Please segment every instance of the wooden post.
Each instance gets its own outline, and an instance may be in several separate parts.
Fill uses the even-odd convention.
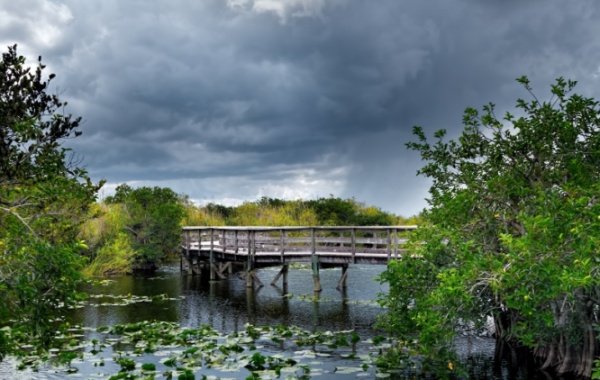
[[[219,240],[221,247],[221,251],[222,253],[221,258],[223,259],[225,256],[226,251],[227,247],[227,239],[226,234],[227,236],[226,230],[222,230],[220,233],[221,238]]]
[[[393,229],[394,233],[394,256],[396,260],[398,257],[398,229],[396,228]]]
[[[287,293],[288,277],[288,265],[286,264],[284,265],[285,269],[283,271],[283,277],[282,281],[283,283],[283,287],[284,293]]]
[[[187,258],[186,256],[187,264],[187,270],[188,274],[193,275],[195,274],[194,269],[193,259],[191,258],[190,253],[191,249],[188,249],[187,254],[188,252]],[[190,248],[192,243],[191,240],[191,235],[189,235],[188,238],[188,248]],[[198,257],[200,254],[199,248],[198,247]]]
[[[377,244],[379,237],[377,231],[373,231],[372,234],[373,235],[372,240],[373,241],[372,248],[374,249],[378,249]],[[375,252],[377,252],[376,250]]]
[[[252,288],[254,284],[253,272],[254,270],[253,260],[254,252],[254,231],[248,230],[248,248],[247,263],[246,288]]]
[[[234,252],[237,256],[238,250],[238,230],[236,229],[234,233]]]
[[[314,292],[320,292],[322,289],[320,284],[319,269],[319,259],[316,253],[316,245],[315,228],[311,226],[311,255],[313,278]]]
[[[355,228],[352,228],[351,231],[351,259],[352,263],[356,263],[355,257],[356,251],[356,233]]]
[[[282,275],[283,277],[283,285],[286,286],[287,284],[287,279],[288,265],[286,264],[284,264],[281,269],[273,280],[272,279],[271,285],[276,285],[277,282]]]
[[[185,250],[186,260],[189,258],[189,250],[190,244],[189,239],[190,239],[189,235],[189,231],[185,230],[183,234]],[[182,251],[180,258],[180,272],[183,272],[183,253]]]
[[[391,259],[391,251],[392,253],[391,246],[392,243],[391,238],[391,232],[389,228],[387,230],[386,228],[387,238],[387,261],[389,262]]]
[[[313,283],[314,287],[314,292],[319,292],[322,290],[320,282],[319,271],[319,259],[317,255],[313,255],[312,258]]]
[[[213,281],[215,280],[214,261],[214,229],[210,228],[210,256],[209,260],[210,262],[209,266],[210,276],[210,280]]]
[[[227,269],[227,265],[231,265],[231,262],[227,263],[228,264],[223,265],[223,263],[216,264],[212,264],[210,269],[211,271],[211,276],[217,275],[218,276],[220,280],[225,280],[228,278],[224,275],[223,270]]]
[[[311,233],[311,255],[313,255],[313,257],[316,253],[316,243],[315,230],[312,226],[310,231]]]
[[[200,256],[200,251],[202,248],[202,230],[198,230],[198,256]]]
[[[186,257],[185,259],[187,266],[187,274],[191,275],[195,274],[194,273],[193,263],[192,260]]]
[[[283,229],[280,229],[280,257],[282,264],[284,261],[284,252],[285,240],[284,236],[285,232]]]
[[[343,264],[341,268],[342,270],[342,274],[338,283],[336,287],[337,290],[340,290],[341,287],[346,288],[347,284],[347,277],[349,264]]]

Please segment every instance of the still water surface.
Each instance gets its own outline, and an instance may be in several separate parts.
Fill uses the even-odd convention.
[[[71,317],[73,322],[89,326],[110,325],[156,319],[166,321],[178,322],[184,326],[195,327],[206,323],[223,332],[239,331],[247,323],[255,325],[295,325],[311,330],[338,330],[357,329],[369,332],[381,310],[375,301],[378,293],[388,290],[372,279],[380,274],[383,266],[354,266],[350,270],[347,289],[339,292],[335,289],[341,270],[321,270],[321,283],[324,290],[315,296],[313,291],[312,272],[307,269],[290,269],[287,292],[282,289],[280,280],[278,287],[268,285],[254,289],[247,289],[244,281],[234,274],[228,281],[209,282],[204,277],[180,274],[178,266],[169,266],[151,277],[139,276],[118,277],[115,282],[105,287],[85,289],[90,293],[121,295],[154,296],[164,294],[173,298],[181,298],[176,301],[155,301],[151,303],[137,303],[124,307],[101,306],[76,310]],[[264,284],[269,284],[280,268],[258,270],[259,277]]]
[[[92,295],[86,306],[70,311],[67,318],[70,323],[88,327],[85,338],[102,340],[106,336],[94,331],[95,327],[146,321],[161,321],[176,322],[186,329],[208,324],[220,332],[228,334],[245,330],[247,323],[258,326],[294,325],[309,331],[326,331],[355,330],[362,339],[357,348],[359,354],[372,352],[373,346],[366,343],[368,339],[380,334],[374,326],[378,315],[384,312],[376,302],[378,294],[388,289],[374,280],[383,270],[383,266],[356,265],[349,268],[348,288],[342,291],[334,289],[341,274],[339,269],[321,270],[321,281],[323,291],[319,294],[313,293],[312,272],[306,268],[290,268],[288,289],[267,285],[261,288],[247,289],[243,280],[234,275],[229,280],[210,282],[203,278],[181,274],[178,265],[165,267],[151,276],[127,276],[115,278],[105,286],[89,286],[84,290]],[[469,379],[552,379],[549,375],[538,372],[527,361],[515,361],[514,357],[494,357],[495,341],[489,338],[466,338],[459,342],[458,350],[467,364]],[[45,367],[38,373],[24,372],[15,373],[6,362],[0,366],[0,378],[41,379],[61,379],[73,376],[77,378],[107,378],[120,370],[111,360],[122,347],[108,346],[103,353],[106,365],[100,369],[93,366],[91,361],[73,361],[79,372],[69,376],[63,371]],[[364,371],[349,373],[336,372],[336,368],[359,367],[362,361],[347,359],[348,350],[325,351],[316,359],[304,361],[317,369],[311,373],[311,378],[324,379],[374,378],[377,374],[374,365]],[[196,375],[197,380],[204,374],[223,379],[244,379],[251,373],[243,368],[238,372],[221,373],[215,370],[199,371]],[[260,349],[267,354],[283,354],[289,358],[300,348],[282,344],[265,346]],[[151,297],[163,295],[165,299],[118,305],[113,300],[128,296]],[[269,284],[280,268],[258,270],[258,276],[264,284]],[[160,367],[159,357],[148,355],[143,362],[154,361]]]

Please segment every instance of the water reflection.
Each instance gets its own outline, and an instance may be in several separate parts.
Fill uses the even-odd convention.
[[[70,322],[90,326],[98,326],[154,320],[177,322],[184,326],[195,327],[206,323],[223,332],[234,332],[244,328],[245,323],[257,325],[296,325],[308,330],[338,330],[357,329],[370,334],[372,327],[381,311],[375,302],[378,292],[385,291],[374,279],[384,268],[380,266],[357,266],[351,269],[349,287],[341,291],[335,289],[341,270],[333,269],[321,271],[322,293],[313,293],[311,271],[304,269],[293,269],[289,271],[289,282],[285,289],[281,286],[267,286],[247,289],[244,281],[235,275],[227,281],[209,281],[204,277],[181,274],[178,267],[172,266],[164,269],[155,277],[129,276],[115,278],[113,282],[104,287],[90,286],[83,290],[93,294],[104,294],[108,297],[90,299],[90,306],[73,311],[69,318]],[[155,300],[151,302],[136,302],[126,305],[115,305],[115,297],[129,295],[153,297],[166,294],[166,300]],[[258,277],[267,285],[276,274],[277,268],[258,270]]]

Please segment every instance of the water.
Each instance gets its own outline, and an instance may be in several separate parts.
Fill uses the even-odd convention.
[[[67,316],[69,323],[90,328],[84,331],[85,339],[105,339],[106,335],[96,332],[96,327],[145,321],[158,321],[175,322],[185,328],[196,328],[202,325],[209,325],[220,332],[228,334],[245,330],[248,323],[257,326],[294,325],[311,332],[326,331],[355,330],[363,339],[356,349],[366,355],[372,347],[366,340],[381,333],[373,327],[379,314],[385,312],[375,303],[378,293],[387,291],[387,287],[373,280],[386,268],[382,266],[356,265],[350,267],[347,281],[348,287],[341,292],[335,289],[341,273],[340,269],[321,270],[322,293],[313,293],[312,271],[308,268],[289,268],[287,289],[269,285],[280,268],[269,268],[258,270],[259,279],[266,285],[261,288],[247,289],[244,281],[235,274],[227,280],[210,282],[205,278],[180,273],[178,265],[165,267],[151,276],[128,276],[113,278],[103,286],[87,286],[84,290],[92,296],[85,307],[71,310]],[[460,340],[458,350],[468,365],[469,379],[549,379],[548,375],[538,372],[528,364],[516,363],[509,357],[495,356],[495,342],[492,338],[474,337]],[[332,350],[322,347],[318,358],[299,359],[315,368],[310,378],[329,379],[371,378],[376,376],[375,366],[370,366],[366,371],[343,373],[338,369],[360,366],[361,361],[347,358],[351,348]],[[132,347],[108,346],[99,356],[104,358],[104,367],[93,366],[98,360],[86,353],[86,360],[73,362],[78,371],[76,376],[84,379],[106,377],[118,373],[120,367],[111,359],[121,351],[126,351]],[[0,364],[0,379],[62,379],[68,377],[63,368],[44,367],[38,372],[23,371],[15,372],[14,363],[10,361]],[[269,354],[283,353],[287,357],[298,356],[299,347],[288,344],[271,344],[264,342],[261,352]],[[245,379],[251,373],[242,367],[241,371],[224,373],[214,370],[202,370],[197,373],[223,378]],[[160,362],[161,356],[156,355],[142,355],[142,362],[155,362],[162,371],[166,369]],[[88,346],[83,351],[89,352],[92,348]],[[155,378],[164,378],[159,373]]]
[[[343,292],[335,289],[341,273],[339,269],[321,270],[322,293],[313,293],[312,272],[308,269],[289,269],[287,291],[285,295],[280,283],[278,287],[267,285],[261,288],[247,289],[244,281],[235,274],[229,280],[210,282],[199,276],[180,274],[178,267],[170,266],[165,268],[151,277],[131,276],[116,278],[114,282],[102,287],[90,287],[85,290],[91,294],[150,296],[165,295],[173,300],[134,303],[127,306],[109,306],[88,307],[76,310],[70,317],[70,322],[87,326],[97,326],[153,320],[177,322],[186,327],[196,327],[203,324],[208,324],[223,332],[239,331],[247,323],[255,325],[296,325],[309,330],[340,330],[355,329],[369,331],[382,311],[375,301],[379,292],[384,292],[388,289],[373,280],[383,270],[382,266],[357,266],[350,269],[348,287]],[[259,279],[265,284],[269,284],[280,268],[258,270]],[[104,302],[110,303],[110,296]]]

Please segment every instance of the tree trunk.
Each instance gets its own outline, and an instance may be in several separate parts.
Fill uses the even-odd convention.
[[[594,360],[600,353],[600,345],[598,333],[595,330],[592,322],[588,321],[581,327],[583,332],[581,341],[575,343],[570,341],[567,337],[563,335],[555,342],[537,346],[533,351],[534,356],[542,363],[540,369],[550,369],[555,371],[559,374],[564,374],[571,373],[578,376],[591,377],[592,371],[594,367]],[[510,333],[512,326],[512,316],[509,311],[498,314],[494,319],[496,331],[496,338],[502,340],[514,343]],[[506,347],[503,343],[501,346]]]

